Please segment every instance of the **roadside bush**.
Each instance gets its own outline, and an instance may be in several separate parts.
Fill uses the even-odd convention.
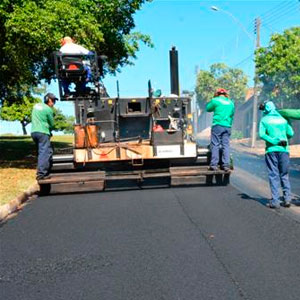
[[[244,137],[242,131],[237,130],[233,129],[231,134],[231,138],[234,139],[243,139]]]

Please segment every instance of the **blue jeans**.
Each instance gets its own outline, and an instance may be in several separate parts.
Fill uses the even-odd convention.
[[[266,153],[265,158],[266,163],[268,172],[269,181],[272,197],[271,204],[276,206],[280,206],[280,187],[282,187],[284,202],[289,204],[291,200],[291,190],[288,173],[289,171],[289,152],[269,152],[271,153]]]
[[[76,85],[76,92],[78,93],[82,93],[85,91],[87,83],[92,80],[92,75],[90,67],[86,66],[84,66],[84,68],[86,72],[86,80],[82,82],[77,82]],[[62,80],[62,85],[64,93],[64,95],[69,94],[70,92],[69,85],[74,81],[65,79],[66,80]]]
[[[223,150],[222,152],[221,167],[228,168],[230,167],[230,155],[229,151],[230,143],[231,128],[218,125],[213,125],[211,131],[211,159],[210,166],[213,167],[217,167],[218,164],[220,160],[219,154],[220,150],[221,146]]]
[[[46,176],[49,174],[52,163],[52,159],[53,151],[52,146],[51,148],[50,136],[46,134],[38,132],[34,132],[32,133],[31,134],[32,138],[36,145],[38,154],[38,156],[37,177],[41,177]]]
[[[62,81],[62,85],[64,93],[64,95],[70,94],[70,90],[69,87],[72,82],[73,81],[63,80]],[[79,93],[83,93],[85,91],[87,82],[77,82],[76,85],[76,92]]]

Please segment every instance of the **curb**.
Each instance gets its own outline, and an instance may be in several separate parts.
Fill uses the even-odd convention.
[[[38,184],[35,184],[30,187],[24,192],[20,195],[15,198],[8,203],[1,206],[0,207],[0,222],[2,222],[11,214],[17,211],[20,205],[25,202],[32,196],[36,194],[40,189]]]

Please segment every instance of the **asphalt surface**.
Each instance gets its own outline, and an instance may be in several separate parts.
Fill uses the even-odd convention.
[[[167,188],[163,189],[125,191],[54,196],[38,198],[27,205],[17,216],[1,226],[0,231],[0,298],[12,300],[59,299],[155,299],[230,299],[273,299],[299,299],[300,289],[300,224],[283,214],[269,209],[230,186],[224,187]]]

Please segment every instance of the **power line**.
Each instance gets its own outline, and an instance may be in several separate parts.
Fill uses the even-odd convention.
[[[264,19],[263,22],[263,23],[270,27],[274,25],[275,24],[277,24],[284,20],[285,20],[297,13],[298,12],[293,12],[295,13],[287,13],[280,16],[280,18],[275,19],[272,21],[267,21],[267,23]]]
[[[283,13],[277,15],[272,18],[266,19],[264,19],[264,22],[271,24],[272,22],[280,20],[281,18],[287,15],[292,15],[296,13],[298,13],[296,9],[295,8],[285,11],[281,12]]]
[[[275,13],[280,10],[281,10],[287,6],[288,6],[293,2],[289,1],[283,1],[281,2],[277,5],[273,7],[269,10],[265,12],[260,15],[262,17],[266,17]]]
[[[243,60],[238,63],[233,66],[236,67],[242,64],[247,61],[254,56],[254,53],[251,54],[247,57],[243,59]]]
[[[272,32],[270,33],[278,32],[278,30],[273,29],[268,23],[262,22],[262,26],[270,31]]]
[[[263,18],[268,18],[268,17],[273,15],[277,13],[279,11],[281,11],[287,7],[291,6],[289,5],[295,5],[293,4],[297,1],[294,2],[290,1],[283,1],[278,5],[277,5],[268,11],[265,11],[267,12],[261,14],[260,17]]]
[[[274,31],[271,27],[272,24],[277,23],[277,20],[287,15],[292,15],[297,12],[298,8],[300,8],[299,0],[295,1],[284,1],[274,7],[268,11],[267,11],[259,16],[262,20],[262,25],[266,28],[268,28],[271,32],[275,32]],[[226,49],[228,45],[233,45],[234,41],[241,37],[239,32],[238,34],[218,48],[218,50],[213,53],[210,57],[214,57],[218,54]],[[245,58],[243,60],[233,66],[235,67],[245,63],[246,62],[254,56],[254,52],[252,54]],[[253,20],[247,28],[249,32],[253,30]],[[230,48],[232,53],[232,48],[228,47]],[[221,56],[223,54],[221,54],[217,56]],[[244,35],[242,35],[243,39]]]
[[[297,11],[298,7],[300,7],[299,0],[294,0],[296,1],[283,1],[278,5],[277,5],[268,11],[264,12],[260,16],[262,20],[262,25],[268,26],[270,31],[270,29],[272,24],[277,23],[276,21],[280,18]],[[231,45],[239,38],[241,39],[244,38],[244,35],[240,36],[240,32],[234,36],[234,37],[217,49],[210,57],[221,56],[220,52],[225,51],[222,49],[226,48]],[[253,20],[246,29],[247,28],[248,32],[253,30]],[[271,29],[272,33],[275,30]],[[231,50],[232,52],[232,48],[230,48]]]
[[[296,3],[292,3],[292,5],[288,7],[286,7],[269,16],[265,16],[261,15],[260,17],[266,21],[269,22],[272,20],[279,18],[283,15],[290,13],[294,11],[296,12],[299,8],[300,6],[300,4],[295,2]]]

